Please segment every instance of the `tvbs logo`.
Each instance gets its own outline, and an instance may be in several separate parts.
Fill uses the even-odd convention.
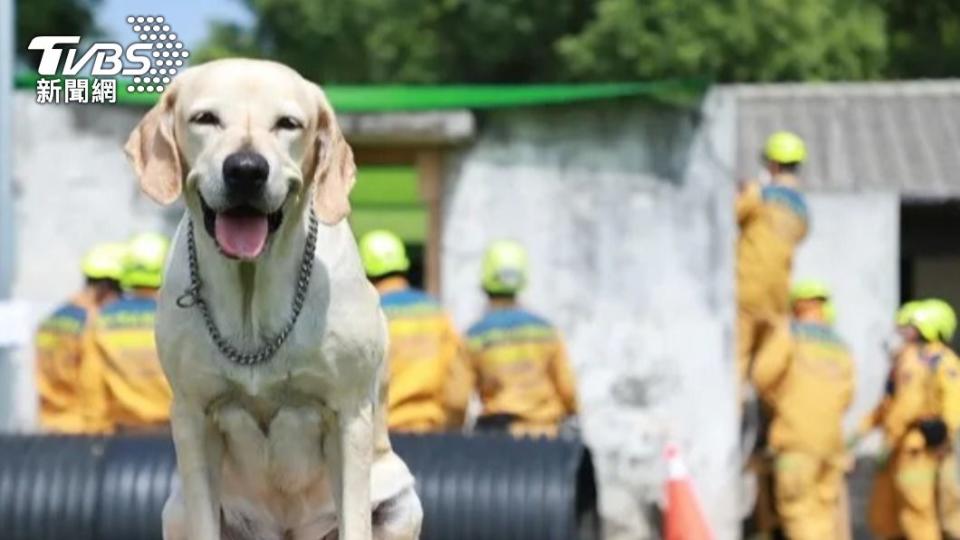
[[[183,66],[190,53],[162,16],[131,16],[125,19],[139,40],[125,46],[112,42],[94,42],[83,52],[79,49],[81,36],[37,36],[30,43],[28,49],[42,51],[38,71],[37,94],[39,103],[61,102],[61,90],[64,98],[62,102],[101,103],[114,103],[116,99],[116,76],[128,77],[126,91],[130,93],[160,93]],[[86,94],[91,84],[86,78],[62,79],[58,76],[76,76],[88,69],[92,77],[93,95]],[[45,79],[49,76],[58,78]]]
[[[37,36],[29,44],[29,49],[43,51],[38,69],[40,75],[54,75],[61,74],[69,76],[76,75],[92,61],[91,76],[112,76],[121,75],[132,76],[146,74],[151,64],[150,52],[154,47],[150,43],[134,43],[124,48],[116,43],[95,43],[77,60],[77,48],[66,49],[66,60],[62,63],[64,49],[58,48],[59,45],[79,45],[80,36]],[[127,65],[123,64],[125,58]]]

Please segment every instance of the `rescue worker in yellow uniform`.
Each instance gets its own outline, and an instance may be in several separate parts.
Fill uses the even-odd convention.
[[[767,139],[764,152],[769,182],[752,181],[742,185],[736,203],[736,212],[739,230],[736,267],[738,312],[737,331],[737,359],[740,384],[747,379],[751,359],[762,343],[765,330],[775,326],[774,322],[789,315],[789,292],[794,250],[807,234],[808,224],[808,211],[804,196],[798,190],[799,181],[796,172],[806,156],[805,144],[797,135],[787,132],[776,132]],[[741,399],[746,389],[741,387]]]
[[[82,412],[85,402],[79,376],[83,359],[82,348],[83,335],[100,307],[119,298],[121,293],[120,282],[122,277],[125,251],[124,244],[111,243],[96,246],[85,255],[82,262],[82,269],[85,280],[84,288],[56,310],[40,324],[35,340],[36,354],[36,378],[39,397],[39,414],[40,426],[44,431],[71,434],[92,433],[97,431],[96,426],[88,425]]]
[[[768,338],[757,352],[750,378],[771,414],[767,448],[773,453],[774,498],[776,509],[784,534],[792,540],[825,540],[847,538],[850,532],[841,529],[838,513],[846,466],[846,455],[841,422],[852,398],[854,386],[854,365],[847,348],[828,321],[830,293],[821,282],[805,280],[792,290],[792,320],[784,320],[769,330]]]
[[[555,328],[544,319],[520,307],[516,297],[526,284],[528,271],[526,252],[518,243],[511,241],[498,241],[489,246],[483,262],[482,286],[488,297],[488,313],[467,331],[467,347],[470,364],[476,379],[483,412],[477,423],[477,430],[508,431],[514,435],[557,435],[562,421],[577,413],[575,381],[564,344]]]
[[[437,300],[428,294],[411,286],[407,278],[410,262],[401,239],[389,231],[377,230],[364,234],[359,244],[362,261],[367,275],[381,295],[381,306],[387,318],[389,331],[388,411],[387,418],[389,430],[412,432],[435,432],[461,428],[471,391],[469,377],[465,370],[462,345],[450,319]]]
[[[946,443],[941,447],[939,453],[941,457],[937,477],[937,493],[938,515],[941,527],[947,538],[960,539],[960,472],[958,466],[956,449],[960,420],[960,376],[946,372],[947,377],[940,384],[950,387],[940,391],[946,395],[941,395],[943,415],[948,430]],[[927,301],[927,306],[933,310],[935,318],[940,329],[940,342],[944,344],[952,342],[957,328],[957,316],[950,304],[943,300],[935,298]],[[960,358],[952,350],[948,349],[957,361],[957,367],[960,367]]]
[[[882,418],[885,443],[890,452],[894,493],[893,501],[898,533],[910,540],[936,540],[942,538],[942,503],[940,489],[940,472],[944,465],[952,468],[952,460],[947,460],[951,443],[960,427],[960,360],[944,343],[955,331],[956,319],[952,309],[940,300],[926,300],[912,315],[912,322],[920,336],[920,342],[904,348],[896,361],[892,395]]]
[[[920,334],[913,325],[912,321],[914,313],[923,305],[923,301],[915,300],[904,303],[896,313],[896,331],[893,337],[883,344],[890,358],[890,366],[884,387],[884,393],[879,403],[860,422],[853,444],[874,429],[882,426],[883,418],[893,392],[896,360],[907,347],[914,346],[920,342]]]
[[[87,356],[93,359],[86,375],[89,379],[100,382],[99,389],[104,398],[90,397],[93,416],[101,419],[108,429],[123,432],[145,432],[166,430],[168,424],[172,394],[161,367],[155,346],[154,327],[157,293],[161,285],[165,260],[169,245],[168,240],[159,234],[144,233],[135,237],[128,243],[125,269],[122,283],[127,293],[120,299],[103,307],[85,342]]]
[[[861,439],[876,428],[881,428],[893,397],[896,373],[896,363],[908,348],[919,346],[921,336],[914,325],[913,318],[917,311],[923,307],[924,302],[917,300],[907,302],[901,306],[896,315],[896,331],[893,337],[884,344],[890,356],[890,367],[880,401],[861,421],[856,433],[847,446],[851,448],[857,445]],[[880,538],[893,538],[901,535],[895,512],[895,494],[893,473],[888,450],[880,453],[875,468],[868,507],[868,523],[872,532]]]

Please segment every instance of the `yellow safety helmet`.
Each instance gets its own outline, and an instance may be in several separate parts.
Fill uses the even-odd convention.
[[[163,235],[156,233],[143,233],[133,237],[128,243],[124,274],[122,284],[124,288],[159,288],[162,283],[164,266],[170,242]]]
[[[835,305],[833,301],[829,300],[824,302],[823,309],[823,315],[826,322],[831,325],[835,324],[837,317],[837,310]]]
[[[950,304],[943,300],[935,297],[924,302],[924,309],[930,310],[938,328],[939,340],[945,342],[949,342],[953,339],[957,326],[957,316]]]
[[[793,133],[785,131],[779,131],[768,137],[764,149],[764,154],[767,159],[774,162],[782,164],[796,164],[805,160],[806,156],[806,149],[804,141],[798,136]]]
[[[525,250],[519,243],[509,240],[500,240],[492,243],[487,249],[483,263],[482,287],[487,292],[493,294],[515,294],[526,285],[528,268],[527,255]]]
[[[97,245],[87,252],[83,258],[81,266],[84,276],[88,279],[121,281],[123,276],[126,253],[126,246],[121,243],[105,243]]]
[[[916,312],[923,304],[923,302],[918,300],[913,300],[905,303],[900,307],[896,314],[896,324],[899,326],[908,326],[913,324],[913,317]]]
[[[360,239],[359,246],[361,258],[367,277],[379,277],[390,273],[405,272],[409,269],[410,264],[403,241],[395,234],[386,230],[375,230],[367,233]]]
[[[820,300],[827,301],[832,297],[829,289],[823,281],[812,279],[804,279],[796,282],[790,292],[791,303],[803,300]]]
[[[938,311],[938,308],[928,303],[928,301],[921,301],[917,307],[913,310],[909,320],[909,324],[916,328],[923,339],[929,342],[936,342],[941,340],[942,313]]]

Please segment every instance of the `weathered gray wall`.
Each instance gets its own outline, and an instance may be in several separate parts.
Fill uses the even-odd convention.
[[[706,508],[722,539],[735,537],[736,413],[733,405],[732,338],[733,239],[731,170],[733,117],[730,105],[713,95],[709,114],[701,124],[691,113],[627,101],[587,107],[498,112],[481,119],[479,141],[454,158],[448,170],[443,245],[444,299],[463,328],[479,315],[483,306],[478,284],[480,255],[489,239],[506,236],[520,239],[531,249],[533,284],[524,298],[531,307],[553,319],[566,334],[578,373],[587,438],[596,453],[610,538],[643,538],[644,508],[661,495],[662,443],[670,438],[682,444]],[[79,287],[78,263],[83,252],[95,242],[125,238],[136,231],[169,227],[178,210],[163,211],[140,195],[120,148],[142,109],[38,106],[26,92],[17,97],[16,152],[19,263],[15,294],[34,305],[37,317]],[[29,351],[25,350],[12,377],[18,378],[15,427],[32,426],[33,396]]]
[[[37,105],[31,92],[19,92],[17,98],[15,125],[16,140],[15,183],[16,188],[18,259],[15,293],[34,302],[49,303],[61,300],[81,284],[79,267],[82,254],[94,244],[109,240],[123,241],[133,233],[148,230],[168,230],[161,209],[141,194],[122,150],[126,137],[143,113],[143,109],[118,107]]]
[[[482,117],[479,140],[457,157],[449,167],[445,187],[442,269],[443,297],[461,328],[479,317],[485,305],[478,286],[482,253],[489,240],[506,237],[521,241],[530,251],[531,282],[523,303],[555,322],[567,338],[578,380],[585,437],[594,452],[600,478],[602,503],[609,538],[635,539],[649,536],[642,510],[659,497],[663,479],[662,448],[668,438],[681,443],[705,507],[720,538],[735,538],[737,416],[733,390],[732,347],[733,261],[734,234],[731,171],[733,116],[729,104],[715,102],[700,132],[693,113],[632,102],[570,108],[495,112]]]
[[[16,219],[17,264],[13,292],[15,297],[28,303],[31,318],[37,320],[81,286],[80,261],[84,252],[97,243],[111,240],[122,241],[137,232],[148,230],[170,231],[170,221],[161,209],[141,195],[122,151],[125,138],[143,113],[142,109],[117,107],[38,105],[32,92],[17,92],[14,122],[15,143],[14,180]],[[27,346],[16,353],[16,364],[0,367],[5,380],[17,380],[15,392],[2,394],[11,404],[14,417],[0,419],[5,428],[30,429],[34,424],[35,407],[31,351]]]
[[[853,428],[862,416],[879,400],[889,364],[882,342],[893,330],[893,319],[899,300],[899,195],[892,193],[807,193],[811,214],[811,227],[809,235],[796,254],[794,277],[823,279],[833,290],[838,311],[837,329],[853,351],[857,368],[857,386],[854,401],[846,420],[848,430]]]

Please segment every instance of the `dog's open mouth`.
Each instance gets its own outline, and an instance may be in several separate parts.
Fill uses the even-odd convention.
[[[204,226],[208,234],[213,238],[224,255],[231,258],[243,260],[252,260],[257,258],[265,248],[269,235],[278,229],[282,220],[282,210],[267,214],[250,206],[243,205],[220,211],[215,211],[207,205],[201,196],[200,200],[203,212]]]

